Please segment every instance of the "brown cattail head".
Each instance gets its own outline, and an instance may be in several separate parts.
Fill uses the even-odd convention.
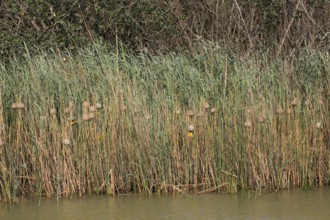
[[[96,109],[102,109],[103,107],[101,103],[96,103]]]
[[[149,114],[145,114],[144,117],[147,121],[149,120],[151,116]]]
[[[190,124],[189,126],[188,124],[188,131],[190,132],[194,131],[194,125]]]
[[[276,113],[279,114],[283,114],[284,112],[284,111],[281,105],[278,105],[277,110],[276,108]]]
[[[266,119],[267,118],[263,115],[261,115],[260,117],[259,115],[258,122],[261,123],[265,123]]]
[[[206,110],[210,108],[210,104],[209,106],[208,102],[205,101],[203,104],[203,108]]]
[[[96,112],[96,106],[90,106],[89,108],[89,112],[92,113]]]
[[[193,111],[191,110],[187,110],[186,115],[190,117],[194,115]]]
[[[292,106],[294,107],[298,105],[298,99],[296,98],[294,98],[291,103]]]
[[[89,108],[90,104],[88,101],[84,101],[82,105],[84,108]]]
[[[316,124],[316,128],[319,129],[322,127],[322,123],[321,122],[317,122]]]
[[[13,103],[11,107],[13,109],[24,109],[25,108],[25,104],[20,102],[16,103]]]
[[[57,112],[55,108],[51,108],[53,109],[50,109],[50,115],[52,116],[56,115]]]
[[[66,139],[63,139],[62,143],[64,144],[62,145],[69,146],[71,145],[71,142],[68,138],[64,138]]]
[[[248,119],[244,124],[245,127],[252,127],[252,122]]]
[[[216,113],[217,110],[214,106],[212,109],[211,107],[211,112],[212,114]]]
[[[84,121],[89,121],[90,119],[89,118],[89,114],[83,114],[82,119]]]
[[[125,111],[127,108],[127,106],[123,104],[120,106],[120,110],[123,111]]]
[[[88,114],[89,120],[91,120],[95,119],[95,112],[91,112]]]
[[[1,147],[5,144],[1,137],[0,138],[0,147]]]

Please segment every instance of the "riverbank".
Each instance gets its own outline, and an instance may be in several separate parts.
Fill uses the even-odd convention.
[[[329,142],[330,134],[330,73],[329,54],[311,52],[292,60],[272,60],[269,56],[260,54],[246,58],[232,54],[218,46],[208,45],[197,50],[194,55],[173,54],[150,57],[146,55],[130,56],[123,51],[119,52],[106,51],[101,45],[81,51],[78,55],[62,54],[45,54],[18,62],[13,61],[10,66],[0,66],[1,95],[0,200],[13,201],[22,196],[31,195],[50,197],[66,197],[71,195],[136,193],[179,193],[190,191],[208,192],[222,190],[230,192],[247,189],[264,189],[273,190],[299,187],[304,188],[317,187],[329,184],[330,150]]]

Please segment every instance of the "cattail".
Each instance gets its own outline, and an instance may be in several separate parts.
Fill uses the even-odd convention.
[[[71,145],[71,142],[68,138],[64,138],[66,139],[63,139],[62,143],[64,144],[62,145],[69,146]]]
[[[25,108],[25,104],[20,102],[16,103],[13,103],[11,107],[13,109],[24,109]]]
[[[284,111],[281,105],[278,105],[276,112],[278,114],[283,114],[284,112]]]
[[[89,121],[90,119],[89,118],[89,114],[83,114],[82,119],[84,121]]]
[[[5,144],[1,137],[0,138],[0,147],[1,147]]]
[[[92,113],[96,112],[96,106],[90,106],[89,108],[89,112]]]
[[[194,115],[193,111],[191,110],[187,110],[186,115],[190,117]]]
[[[190,132],[194,131],[194,125],[190,124],[189,126],[188,124],[188,131]]]
[[[89,120],[95,119],[95,113],[94,112],[91,112],[88,114]]]
[[[147,121],[149,120],[151,116],[149,114],[145,114],[144,117]]]
[[[245,127],[252,127],[252,122],[249,120],[247,120],[244,124]]]
[[[123,104],[123,105],[120,106],[120,110],[123,111],[125,111],[127,108],[127,106]]]
[[[101,103],[96,103],[96,109],[102,109],[103,107]]]
[[[266,119],[266,117],[262,115],[260,117],[259,115],[258,122],[261,123],[265,123]]]
[[[188,125],[188,137],[193,138],[194,134],[193,136],[194,129],[194,126],[192,125]]]
[[[211,112],[212,114],[216,113],[217,110],[214,106],[212,109],[211,107]]]
[[[50,115],[52,116],[56,115],[57,112],[55,108],[51,108],[53,109],[50,109]]]
[[[316,128],[320,129],[322,126],[321,122],[317,122],[316,124]]]
[[[91,104],[87,101],[84,101],[82,105],[84,108],[88,108],[90,105]]]
[[[294,98],[291,103],[292,106],[294,107],[298,105],[298,99],[296,98]]]
[[[203,104],[203,108],[206,110],[210,108],[210,104],[209,106],[208,102],[204,102]]]

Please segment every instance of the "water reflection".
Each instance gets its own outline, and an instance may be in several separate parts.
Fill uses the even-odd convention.
[[[167,219],[180,220],[187,219],[191,220],[204,219],[210,220],[221,219],[235,219],[239,220],[243,219],[264,220],[281,219],[290,220],[313,219],[322,220],[329,219],[330,213],[329,203],[330,203],[330,189],[321,189],[312,191],[290,191],[274,193],[268,193],[258,194],[251,192],[240,193],[235,195],[213,194],[209,194],[185,196],[155,196],[151,197],[139,196],[123,196],[111,197],[103,196],[74,199],[65,199],[61,201],[41,199],[41,201],[37,200],[28,200],[24,204],[14,205],[0,205],[0,220],[14,220],[19,219],[32,220],[45,219],[54,220],[58,219],[63,220],[88,220],[92,219],[107,220],[124,220],[129,219],[142,220]]]

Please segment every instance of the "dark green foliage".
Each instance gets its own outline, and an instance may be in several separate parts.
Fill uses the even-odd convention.
[[[150,0],[114,0],[110,1],[70,0],[1,0],[0,5],[0,56],[4,59],[9,56],[16,56],[25,51],[25,45],[32,51],[42,50],[51,48],[72,50],[85,46],[101,39],[109,45],[115,45],[118,38],[126,47],[135,51],[149,51],[165,52],[180,48],[187,48],[193,51],[194,43],[203,40],[207,40],[219,42],[239,51],[264,48],[271,51],[288,54],[302,48],[328,50],[329,46],[329,37],[330,23],[328,18],[330,14],[330,3],[326,0],[309,1],[255,0],[215,1],[205,0],[200,1],[184,0],[170,0],[166,1]]]

